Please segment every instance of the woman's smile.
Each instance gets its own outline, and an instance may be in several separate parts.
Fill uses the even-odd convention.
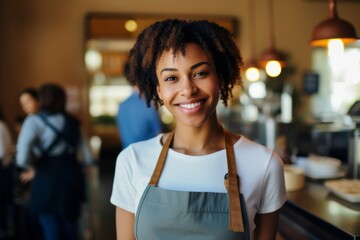
[[[201,110],[201,109],[204,104],[205,100],[201,100],[199,101],[188,103],[184,103],[176,104],[183,112],[188,114],[195,113]]]

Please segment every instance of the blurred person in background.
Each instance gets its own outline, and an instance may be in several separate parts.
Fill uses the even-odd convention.
[[[141,141],[149,139],[154,137],[162,131],[162,126],[159,114],[153,107],[147,107],[146,101],[144,97],[139,95],[139,90],[135,85],[131,85],[133,90],[130,96],[119,105],[118,113],[116,117],[116,121],[123,149],[130,145],[132,143]]]
[[[41,227],[35,214],[29,211],[29,199],[31,191],[30,190],[30,182],[22,183],[19,180],[21,179],[15,179],[15,202],[19,210],[16,216],[20,223],[17,227],[17,237],[22,239],[33,240],[37,240],[42,238],[42,232]],[[18,98],[23,113],[19,115],[15,118],[14,126],[16,139],[17,139],[20,133],[23,124],[27,116],[33,114],[37,113],[39,109],[39,103],[38,90],[33,87],[26,87],[19,93]],[[21,170],[22,169],[16,168],[16,174],[18,175]],[[29,159],[29,162],[33,163],[33,159]]]
[[[20,92],[19,99],[21,106],[26,115],[33,114],[37,112],[39,107],[38,98],[38,93],[36,89],[31,87],[27,88],[24,89],[24,90]]]
[[[12,162],[13,154],[13,144],[12,137],[8,128],[8,127],[4,121],[1,111],[0,112],[0,239],[6,239],[9,235],[10,228],[12,227],[13,222],[13,217],[11,213],[13,210],[14,205],[13,200],[13,170],[14,170]]]
[[[65,239],[72,240],[80,238],[78,222],[81,212],[81,206],[85,199],[85,179],[83,166],[90,167],[93,162],[93,157],[87,141],[81,131],[80,121],[66,112],[65,108],[66,102],[66,95],[64,90],[60,85],[49,83],[40,87],[38,92],[39,96],[39,112],[28,116],[25,120],[18,138],[16,160],[17,166],[23,170],[20,175],[20,180],[24,183],[31,182],[31,193],[29,207],[38,217],[42,228],[45,240],[61,240]],[[37,156],[33,166],[30,164],[33,155]],[[81,154],[82,162],[78,157],[79,152]]]

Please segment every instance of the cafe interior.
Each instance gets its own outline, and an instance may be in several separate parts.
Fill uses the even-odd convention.
[[[115,120],[119,104],[131,94],[131,88],[124,76],[124,67],[129,52],[137,36],[144,28],[157,21],[169,18],[188,19],[205,19],[218,23],[232,32],[241,51],[244,63],[241,74],[245,86],[235,88],[228,108],[219,104],[217,113],[225,128],[267,146],[277,152],[284,162],[284,174],[288,199],[280,213],[277,239],[360,239],[360,30],[360,0],[227,0],[167,1],[124,0],[50,1],[33,0],[29,1],[2,1],[0,5],[0,109],[16,141],[15,119],[23,114],[18,98],[21,90],[51,82],[63,85],[67,95],[67,110],[81,119],[82,126],[96,159],[97,174],[89,179],[90,199],[82,217],[82,239],[115,239],[115,208],[109,201],[111,192],[116,156],[121,150],[121,137],[118,133]],[[162,106],[159,110],[164,131],[170,131],[174,124],[171,114]],[[21,239],[28,239],[20,219],[13,228],[13,235]]]

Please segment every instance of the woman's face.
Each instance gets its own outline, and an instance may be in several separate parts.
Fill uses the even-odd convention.
[[[156,71],[158,82],[157,92],[160,98],[164,103],[167,108],[173,115],[176,120],[177,125],[182,124],[192,127],[200,127],[211,118],[216,117],[216,107],[219,100],[220,91],[215,66],[213,61],[198,44],[190,43],[186,45],[186,54],[184,57],[181,52],[177,52],[174,57],[172,49],[163,52],[157,64]]]
[[[21,94],[21,95],[19,100],[22,108],[24,112],[28,115],[28,114],[32,114],[36,112],[37,112],[38,104],[37,100],[33,98],[30,94],[26,93]]]

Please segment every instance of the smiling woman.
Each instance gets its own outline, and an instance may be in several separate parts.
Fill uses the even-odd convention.
[[[157,107],[164,105],[174,116],[175,122],[174,130],[169,133],[160,134],[148,140],[131,144],[120,153],[117,160],[111,201],[116,207],[116,217],[117,239],[181,239],[188,238],[201,240],[210,239],[275,239],[279,210],[286,200],[282,161],[274,152],[242,136],[231,133],[222,127],[217,117],[216,107],[220,99],[226,107],[234,86],[242,83],[240,76],[240,70],[242,59],[232,34],[218,24],[207,21],[190,21],[170,19],[155,23],[144,30],[139,36],[130,53],[126,75],[131,83],[138,86],[140,93],[144,95],[149,106],[153,104]]]

